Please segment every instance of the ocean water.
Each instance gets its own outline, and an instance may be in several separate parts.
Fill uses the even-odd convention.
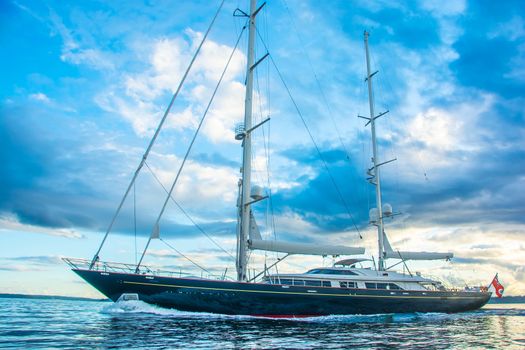
[[[67,300],[51,300],[0,298],[0,348],[34,349],[45,348],[70,348],[74,349],[101,348],[128,348],[249,349],[319,349],[355,348],[366,349],[525,349],[525,304],[493,305],[478,311],[458,314],[390,314],[343,316],[333,316],[297,319],[269,319],[244,316],[231,316],[183,312],[152,306],[139,301],[129,301],[117,303]]]

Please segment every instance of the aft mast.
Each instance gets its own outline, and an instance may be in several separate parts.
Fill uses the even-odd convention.
[[[251,172],[251,160],[252,156],[251,147],[252,113],[253,81],[254,57],[255,33],[255,18],[257,14],[256,5],[256,0],[250,0],[249,31],[248,43],[247,64],[246,92],[245,101],[244,128],[243,150],[241,190],[242,196],[240,207],[240,220],[238,233],[237,270],[237,279],[244,282],[247,278],[246,274],[247,268],[247,242],[250,225],[250,212]]]
[[[375,124],[376,119],[388,113],[388,110],[375,116],[372,82],[372,78],[378,71],[371,72],[368,44],[369,33],[364,31],[364,40],[366,56],[367,72],[367,77],[369,101],[370,117],[358,116],[369,121],[366,125],[370,124],[373,150],[373,154],[372,161],[373,165],[366,174],[370,175],[369,181],[376,187],[376,204],[377,208],[371,209],[370,216],[370,222],[377,226],[378,238],[378,265],[377,269],[380,271],[385,270],[385,260],[391,258],[405,260],[435,260],[444,259],[448,260],[453,257],[453,253],[418,252],[394,251],[390,245],[384,231],[384,218],[393,216],[392,207],[388,204],[382,205],[380,166],[381,166],[396,160],[396,158],[386,161],[379,162],[378,153]]]
[[[370,60],[369,56],[368,41],[369,34],[366,30],[364,33],[364,39],[366,56],[367,72],[367,77],[370,113],[369,122],[371,126],[371,130],[373,151],[373,159],[372,157],[373,167],[369,170],[373,170],[373,178],[371,182],[376,188],[376,202],[378,215],[376,224],[378,232],[378,270],[384,270],[385,266],[384,261],[384,226],[383,221],[382,200],[381,189],[380,172],[378,158],[378,154],[376,138],[375,121],[379,116],[375,116],[372,83],[372,77],[378,72],[371,73]]]

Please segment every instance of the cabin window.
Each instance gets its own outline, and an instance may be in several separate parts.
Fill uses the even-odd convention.
[[[389,285],[388,283],[389,289],[394,290],[399,290],[401,289],[398,285],[393,283],[389,283]]]
[[[321,285],[321,281],[317,280],[305,280],[305,285],[308,286],[315,286],[320,287]]]
[[[385,289],[396,290],[400,290],[403,288],[400,288],[397,284],[391,283],[379,283],[365,282],[365,285],[367,289]]]
[[[322,281],[322,286],[325,287],[331,287],[331,282],[329,281]]]
[[[294,278],[293,283],[293,285],[303,286],[305,285],[305,281],[303,280],[295,280]]]
[[[293,285],[293,283],[292,279],[278,279],[279,284],[286,285]]]
[[[343,270],[325,269],[314,269],[307,272],[309,274],[323,274],[342,275],[357,275],[357,274],[351,271],[347,270]]]
[[[341,288],[357,288],[357,286],[356,282],[350,282],[344,281],[340,281],[339,283]]]

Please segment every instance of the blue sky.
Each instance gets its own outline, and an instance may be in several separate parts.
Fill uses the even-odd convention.
[[[368,211],[374,204],[373,188],[364,180],[371,153],[369,130],[356,115],[367,115],[363,30],[369,30],[373,69],[380,70],[375,81],[375,110],[391,112],[378,120],[379,146],[383,159],[399,159],[383,168],[384,200],[403,214],[386,226],[392,245],[399,250],[453,251],[457,258],[450,262],[412,263],[413,268],[458,285],[488,283],[497,271],[509,294],[525,294],[525,192],[524,94],[525,88],[525,9],[520,1],[497,3],[486,1],[375,1],[269,1],[259,18],[258,58],[264,54],[263,39],[294,98],[362,235],[361,240],[270,59],[257,67],[254,119],[272,118],[254,137],[254,180],[258,185],[271,188],[275,231],[278,239],[366,246],[375,254],[375,230],[367,224]],[[219,3],[204,1],[109,2],[7,1],[0,3],[1,82],[0,97],[0,290],[4,292],[95,296],[99,295],[69,271],[59,258],[69,256],[91,259],[131,176]],[[243,115],[246,34],[244,34],[176,188],[174,197],[191,217],[228,252],[235,252],[235,204],[241,151],[232,131]],[[246,10],[243,1],[227,1],[147,163],[164,186],[169,186],[245,20],[231,16],[236,7]],[[171,202],[161,224],[161,235],[179,250],[218,273],[235,270],[231,258],[213,245]],[[146,167],[136,184],[137,248],[140,252],[166,195]],[[102,252],[101,260],[135,262],[135,237],[132,195]],[[188,269],[192,267],[161,242],[154,241],[145,260],[151,266]],[[330,264],[329,259],[293,256],[280,271],[301,271],[313,265]],[[269,203],[257,204],[257,219],[266,238],[273,237]],[[251,262],[260,267],[265,255],[253,252]]]

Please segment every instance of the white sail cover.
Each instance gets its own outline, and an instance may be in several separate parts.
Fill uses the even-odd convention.
[[[258,239],[249,239],[248,244],[249,248],[253,250],[260,250],[278,252],[292,254],[332,256],[341,255],[355,255],[364,254],[365,249],[360,247],[349,247],[337,245],[307,244],[309,243],[292,243],[280,241],[269,241]]]
[[[261,240],[262,238],[259,229],[252,211],[250,211],[250,225],[249,229],[250,229],[249,233],[249,237],[250,239]]]
[[[153,228],[151,235],[150,234],[151,239],[159,239],[160,237],[160,228],[158,224],[155,224],[155,226]]]
[[[384,240],[385,258],[389,258],[407,260],[449,260],[453,257],[453,253],[449,252],[445,253],[429,252],[416,252],[398,251],[394,251],[391,246],[385,233],[384,234]]]
[[[426,252],[416,252],[394,251],[386,252],[385,257],[388,258],[392,258],[406,260],[449,260],[453,257],[453,253],[449,252],[448,253]]]

